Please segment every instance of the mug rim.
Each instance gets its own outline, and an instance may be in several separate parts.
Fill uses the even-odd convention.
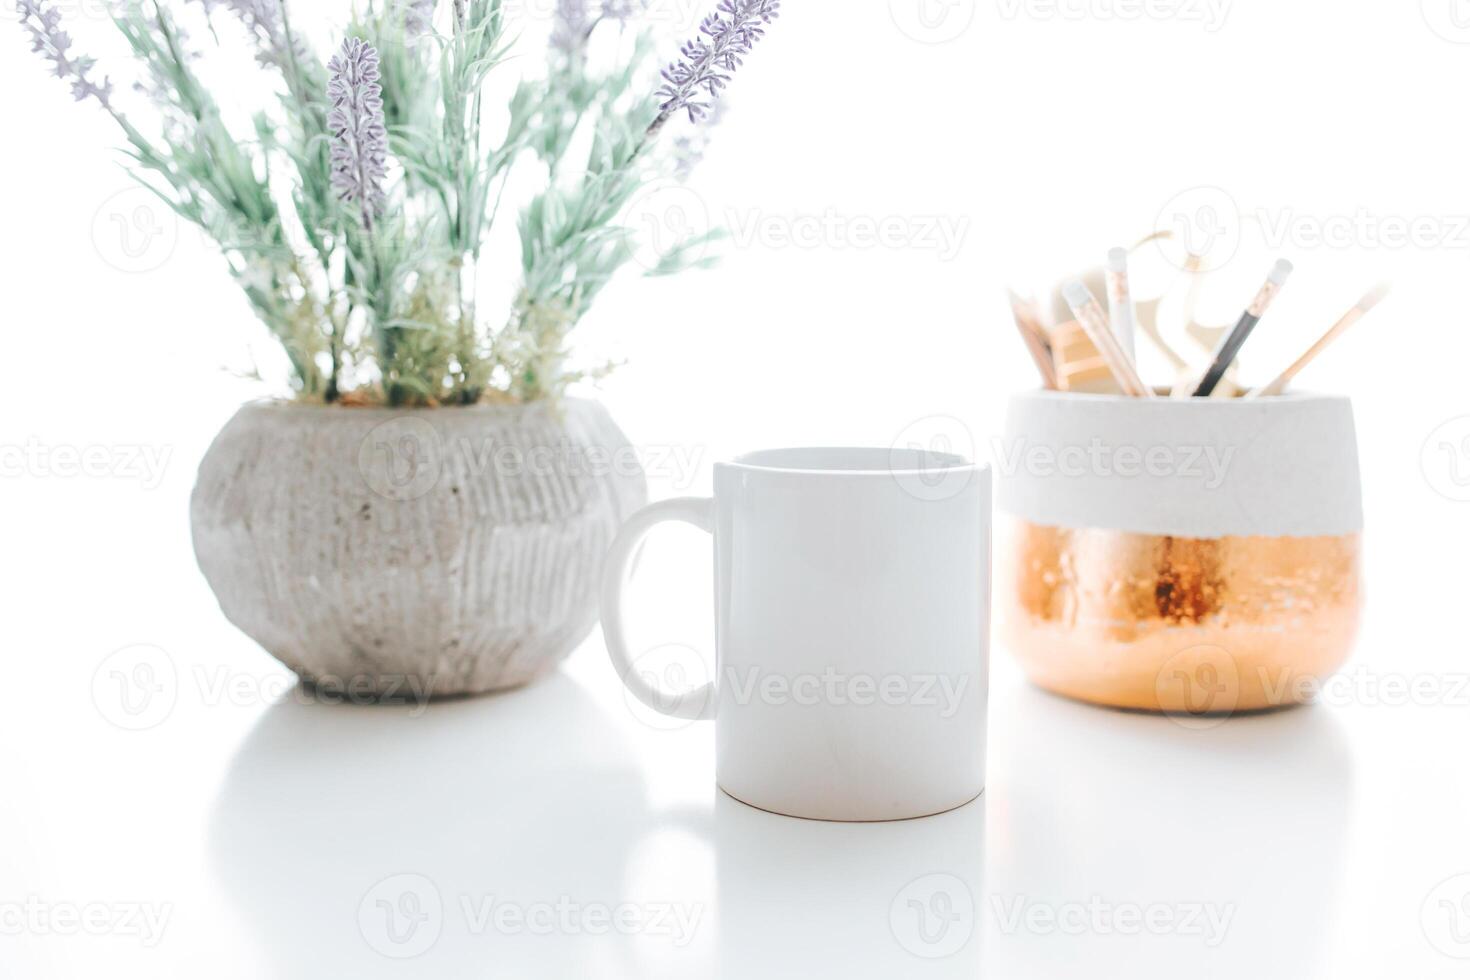
[[[961,455],[928,450],[866,447],[813,446],[766,449],[747,452],[716,466],[761,473],[837,477],[883,477],[932,475],[936,472],[969,473],[988,471],[990,464],[973,461]],[[864,461],[850,465],[840,465],[799,462],[805,457],[829,456]],[[792,457],[792,462],[776,462],[783,457]],[[904,457],[905,463],[896,463],[895,457]]]

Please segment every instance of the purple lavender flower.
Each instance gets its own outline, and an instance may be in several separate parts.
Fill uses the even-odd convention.
[[[721,0],[715,13],[705,18],[700,28],[701,36],[685,44],[681,50],[682,58],[663,71],[665,83],[659,91],[660,112],[648,131],[649,136],[657,134],[674,114],[681,110],[687,111],[692,121],[697,122],[711,111],[711,100],[718,100],[733,73],[765,33],[765,27],[779,16],[781,0]]]
[[[557,0],[550,42],[553,49],[571,58],[583,58],[593,32],[602,21],[625,23],[646,7],[648,0]]]
[[[722,122],[727,112],[727,104],[723,99],[714,103],[710,111],[700,124],[677,136],[673,141],[674,175],[681,181],[689,179],[704,159],[712,142],[712,130]]]
[[[70,51],[73,41],[69,34],[61,28],[61,12],[47,4],[46,0],[18,0],[16,7],[21,19],[21,25],[31,36],[33,50],[51,62],[56,77],[70,81],[73,96],[78,102],[94,97],[107,111],[114,111],[111,100],[114,85],[105,76],[100,84],[93,81],[90,76],[96,60],[87,56],[71,57]]]
[[[364,228],[370,232],[386,201],[383,183],[386,176],[387,138],[380,81],[379,54],[373,46],[358,38],[347,38],[339,54],[331,59],[328,66],[331,76],[327,92],[332,104],[328,119],[332,142],[331,149],[332,182],[342,202],[358,206]]]
[[[603,17],[625,23],[641,12],[648,4],[649,0],[603,0]]]
[[[579,58],[583,52],[592,32],[596,25],[596,19],[592,17],[589,7],[589,0],[557,0],[550,42],[554,49],[571,58]]]
[[[197,0],[204,8],[207,15],[222,6],[229,9],[245,26],[259,46],[258,59],[261,63],[285,70],[291,62],[291,46],[288,42],[282,8],[282,0]],[[302,40],[296,39],[295,54],[298,62],[306,60],[311,56]]]
[[[403,19],[405,31],[411,38],[417,38],[430,33],[437,0],[401,0],[401,12]]]

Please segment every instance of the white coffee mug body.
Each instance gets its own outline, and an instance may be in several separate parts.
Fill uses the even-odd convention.
[[[603,622],[610,655],[625,683],[648,706],[679,717],[713,718],[717,725],[717,782],[727,794],[756,807],[794,816],[853,821],[904,819],[942,812],[973,800],[984,789],[989,625],[990,471],[958,457],[912,450],[813,449],[764,451],[715,467],[715,498],[670,500],[635,514],[611,549],[603,592]],[[622,591],[636,546],[654,525],[667,520],[685,521],[713,533],[715,562],[716,680],[703,688],[670,696],[638,673],[623,629]]]

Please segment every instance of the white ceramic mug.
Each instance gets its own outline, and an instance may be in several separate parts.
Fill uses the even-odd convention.
[[[628,522],[610,549],[602,597],[603,631],[612,660],[629,689],[646,705],[677,718],[716,719],[717,781],[726,794],[756,807],[792,816],[849,821],[899,820],[946,811],[974,799],[984,789],[989,620],[990,470],[959,457],[917,450],[801,449],[759,452],[716,467],[714,499],[676,499],[646,507]],[[663,691],[640,672],[626,639],[621,597],[637,547],[652,528],[663,521],[684,521],[714,535],[716,603],[715,681],[684,692]]]

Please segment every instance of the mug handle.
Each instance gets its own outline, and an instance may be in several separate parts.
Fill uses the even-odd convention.
[[[661,692],[637,672],[628,647],[622,601],[624,589],[630,578],[633,558],[644,538],[659,524],[675,520],[714,534],[714,500],[707,498],[678,498],[654,504],[643,509],[628,520],[614,540],[607,556],[601,594],[601,615],[606,645],[613,665],[628,688],[642,703],[659,712],[676,718],[707,721],[715,716],[715,686],[710,681],[693,690],[680,694]]]

